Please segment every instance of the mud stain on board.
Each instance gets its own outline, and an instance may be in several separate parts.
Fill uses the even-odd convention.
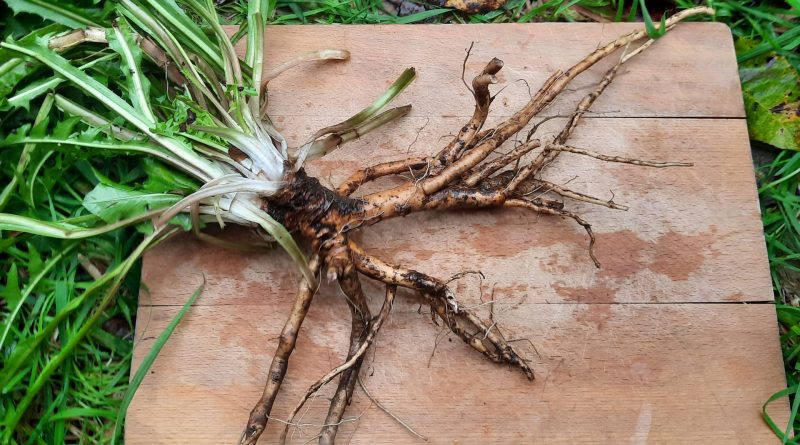
[[[563,258],[555,252],[539,263],[542,270],[555,274],[566,274],[573,270],[576,266],[575,262],[572,260],[561,259]]]
[[[605,330],[608,321],[613,317],[611,304],[590,304],[581,308],[576,318],[577,321],[582,324],[588,326],[594,326],[599,331]]]
[[[713,243],[717,237],[712,233],[704,233],[696,235],[687,235],[671,232],[659,238],[654,248],[656,256],[648,268],[653,271],[667,276],[676,281],[687,280],[691,274],[699,269],[703,264],[706,258],[706,253],[714,254]]]
[[[462,232],[462,240],[468,243],[477,252],[484,255],[494,257],[511,257],[532,249],[538,249],[562,244],[567,245],[572,249],[580,249],[589,243],[584,233],[568,226],[566,221],[555,218],[543,216],[534,223],[522,226],[518,224],[509,224],[500,217],[494,225],[477,224],[468,232]]]
[[[713,225],[708,231],[689,235],[671,231],[659,237],[653,242],[642,240],[635,232],[627,230],[609,233],[601,233],[597,235],[596,255],[601,263],[599,277],[621,280],[632,276],[643,270],[647,270],[664,275],[675,281],[685,281],[702,267],[708,257],[718,257],[719,251],[712,246],[717,238],[717,230]]]
[[[603,284],[596,284],[589,288],[571,287],[561,284],[554,284],[553,288],[559,296],[563,297],[567,301],[579,303],[612,303],[616,301],[617,289]]]
[[[526,283],[509,286],[486,286],[483,291],[485,297],[490,297],[493,295],[495,299],[499,299],[524,296],[530,289],[530,285]]]
[[[639,238],[635,232],[628,230],[597,234],[597,242],[595,248],[595,253],[601,265],[599,272],[599,276],[620,279],[634,275],[646,267],[645,256],[651,244]]]

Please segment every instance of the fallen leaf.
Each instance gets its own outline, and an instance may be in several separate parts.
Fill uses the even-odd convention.
[[[785,58],[777,56],[766,59],[749,61],[739,68],[750,138],[762,142],[784,149],[800,150],[800,85],[797,71]],[[740,38],[737,47],[745,47],[749,43]]]
[[[432,2],[439,6],[456,9],[463,12],[470,13],[484,13],[498,9],[506,4],[506,0],[439,0]]]

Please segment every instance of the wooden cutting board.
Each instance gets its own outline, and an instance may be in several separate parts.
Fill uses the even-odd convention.
[[[589,261],[585,233],[569,221],[515,210],[421,214],[389,221],[356,235],[371,254],[446,278],[463,271],[482,271],[484,280],[470,274],[453,285],[463,304],[477,304],[493,295],[495,316],[514,343],[534,366],[537,380],[529,382],[517,371],[494,365],[436,326],[412,294],[402,293],[361,373],[372,396],[434,444],[532,443],[553,444],[600,443],[774,443],[760,416],[761,403],[785,385],[769,274],[734,52],[729,29],[719,23],[682,24],[625,68],[576,131],[570,144],[614,155],[695,163],[693,168],[649,169],[565,154],[547,171],[549,180],[630,206],[626,212],[568,202],[594,225],[600,270]],[[373,100],[408,66],[417,67],[419,78],[396,102],[415,106],[409,116],[342,148],[309,168],[325,182],[335,185],[361,166],[439,150],[472,113],[472,98],[460,80],[465,48],[475,42],[466,70],[470,77],[495,55],[506,62],[499,76],[504,89],[494,101],[490,124],[511,115],[554,70],[566,68],[597,47],[634,27],[629,24],[515,24],[507,25],[333,26],[281,26],[267,30],[267,63],[274,66],[304,51],[331,47],[351,50],[351,61],[309,64],[295,69],[271,83],[271,115],[290,141],[298,145],[317,129],[343,120]],[[146,254],[136,333],[134,368],[189,295],[206,279],[205,291],[164,348],[133,401],[126,426],[126,444],[235,444],[267,377],[267,369],[300,276],[283,253],[249,254],[219,250],[183,235]],[[343,361],[349,330],[349,312],[334,286],[325,286],[316,300],[304,325],[273,415],[284,419],[309,384]],[[341,443],[421,443],[370,401],[359,388],[338,435]],[[304,443],[316,435],[335,385],[328,385],[310,404],[292,443]],[[580,76],[565,97],[546,111],[549,116],[568,113],[611,61]],[[382,291],[375,283],[364,284],[374,306],[381,304]],[[273,422],[260,443],[274,443],[281,425]],[[785,402],[772,408],[779,425],[788,415]],[[561,122],[557,118],[544,125],[546,132],[555,132]]]

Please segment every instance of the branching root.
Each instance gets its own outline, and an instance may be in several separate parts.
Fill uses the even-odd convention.
[[[493,98],[490,87],[498,82],[497,74],[504,65],[497,57],[489,61],[467,86],[474,98],[473,114],[443,149],[428,157],[416,157],[378,164],[354,173],[333,191],[324,187],[301,168],[288,169],[279,192],[264,198],[262,208],[276,221],[308,242],[313,253],[308,266],[315,276],[323,273],[340,286],[351,314],[351,329],[346,360],[311,385],[291,412],[281,436],[282,444],[304,404],[327,384],[339,377],[318,440],[322,445],[333,444],[357,382],[364,358],[390,313],[398,287],[409,289],[422,297],[434,317],[471,348],[493,362],[520,370],[529,380],[535,377],[532,369],[524,357],[502,335],[491,303],[488,323],[473,308],[461,304],[447,281],[404,266],[390,264],[372,255],[353,241],[350,234],[388,219],[426,211],[518,208],[573,220],[587,232],[589,257],[596,267],[601,267],[594,253],[595,237],[591,224],[568,206],[576,201],[617,210],[629,209],[611,199],[602,199],[544,178],[547,169],[564,152],[601,161],[656,168],[689,167],[690,163],[638,159],[608,155],[567,144],[570,137],[584,115],[615,79],[622,65],[653,45],[652,39],[635,45],[648,35],[644,29],[628,33],[594,51],[572,67],[552,74],[518,112],[492,128],[485,128]],[[288,361],[316,290],[308,281],[303,281],[280,337],[263,393],[252,412],[239,444],[254,444],[266,428],[275,399],[288,370]],[[572,79],[622,48],[622,53],[594,86],[566,117],[566,121],[554,138],[532,137],[541,123],[551,118],[540,118],[522,141],[504,152],[497,152],[509,139],[516,140],[529,123],[566,90]],[[387,291],[380,312],[373,318],[360,282],[362,276],[384,283]],[[265,81],[296,65],[309,60],[346,58],[348,53],[331,51],[305,54],[272,71]],[[363,185],[394,174],[406,177],[401,184],[356,198],[351,196]],[[665,22],[668,29],[689,16],[714,12],[703,7],[682,11]],[[83,33],[62,38],[65,47],[74,39],[87,39]]]

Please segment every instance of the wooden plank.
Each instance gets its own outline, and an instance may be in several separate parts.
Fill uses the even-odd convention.
[[[530,383],[519,373],[489,363],[458,340],[443,336],[431,358],[439,328],[411,302],[401,298],[377,341],[377,351],[362,374],[371,393],[433,444],[526,443],[565,444],[585,443],[686,444],[731,443],[754,444],[775,442],[759,417],[760,406],[773,391],[781,389],[783,380],[773,305],[665,304],[498,304],[496,311],[510,337],[528,336],[538,352],[524,342],[516,343],[532,362],[538,379]],[[260,393],[277,336],[290,306],[287,298],[279,298],[281,304],[204,306],[204,295],[169,341],[136,396],[127,420],[127,444],[228,444],[236,442],[251,407]],[[282,420],[311,382],[342,361],[348,336],[347,309],[334,292],[318,296],[306,322],[273,415]],[[347,415],[359,421],[343,424],[339,436],[344,444],[421,443],[357,392]],[[179,308],[144,306],[138,319],[136,362]],[[316,426],[324,419],[332,387],[325,387],[302,420]],[[318,429],[309,425],[304,434],[296,433],[292,443],[305,443]],[[262,443],[276,443],[278,422],[270,426]],[[787,411],[774,408],[777,422],[785,422]],[[175,297],[183,297],[191,290],[181,287]]]
[[[568,222],[515,211],[418,215],[387,222],[356,236],[371,253],[445,277],[466,270],[481,270],[487,279],[465,278],[452,285],[465,304],[479,304],[481,295],[495,294],[495,309],[508,337],[527,337],[532,343],[517,343],[536,368],[536,382],[487,362],[461,343],[442,335],[431,360],[438,330],[409,294],[402,294],[365,374],[372,393],[435,443],[767,443],[772,437],[758,415],[761,403],[784,383],[773,305],[711,304],[773,300],[730,31],[721,24],[686,24],[630,64],[600,100],[569,142],[613,155],[694,162],[693,168],[654,170],[564,155],[547,170],[548,179],[631,206],[627,212],[567,204],[590,219],[598,236],[597,254],[604,266],[596,270],[587,257],[585,234]],[[507,116],[529,96],[522,77],[534,88],[556,68],[565,68],[600,44],[632,28],[630,24],[588,25],[538,24],[534,25],[275,27],[267,31],[267,62],[273,66],[303,51],[328,47],[348,48],[354,55],[348,63],[319,63],[296,69],[271,83],[271,115],[293,145],[362,108],[381,92],[405,66],[416,66],[420,77],[397,102],[415,104],[410,116],[344,147],[308,167],[311,172],[334,185],[360,166],[420,153],[434,153],[471,111],[472,101],[461,83],[462,50],[476,41],[467,72],[477,71],[494,55],[506,61],[501,78],[508,86],[494,103],[490,124]],[[288,312],[299,275],[282,253],[252,254],[220,252],[185,236],[158,247],[144,258],[143,280],[149,291],[141,296],[134,365],[138,364],[155,337],[206,275],[206,291],[163,351],[130,408],[126,432],[127,443],[234,443],[263,385],[276,338]],[[317,298],[304,328],[274,415],[285,416],[309,383],[342,361],[348,327],[347,312],[339,294],[327,286]],[[361,417],[342,426],[340,439],[354,443],[413,443],[417,441],[358,393],[348,415]],[[567,112],[602,71],[602,65],[579,78],[574,91],[547,111],[552,115]],[[317,425],[323,417],[326,387],[303,419]],[[377,306],[381,289],[369,281],[364,287]],[[542,138],[558,129],[557,119],[543,125]],[[277,426],[272,423],[263,444],[275,441]],[[785,404],[775,408],[778,422],[786,421]],[[309,438],[298,433],[293,440],[301,444]]]
[[[475,42],[467,67],[467,73],[479,72],[492,57],[503,59],[505,66],[498,76],[508,87],[492,106],[494,116],[508,116],[517,110],[529,96],[523,79],[535,90],[555,69],[566,69],[599,46],[641,25],[628,23],[598,24],[541,24],[428,25],[386,26],[360,25],[315,27],[312,32],[304,25],[273,27],[267,30],[265,64],[271,67],[291,59],[300,51],[327,48],[343,48],[352,52],[349,62],[319,63],[313,69],[299,68],[271,82],[270,104],[276,115],[344,118],[358,111],[380,94],[407,66],[417,67],[419,77],[399,101],[413,103],[416,111],[423,115],[468,117],[472,114],[473,99],[461,81],[461,70],[466,48]],[[686,23],[628,65],[623,75],[626,85],[609,89],[593,108],[596,113],[623,117],[744,117],[743,107],[730,30],[722,23]],[[572,93],[565,95],[566,100],[549,109],[550,115],[572,111],[570,105],[585,92],[582,88],[594,83],[615,60],[609,60],[577,79]]]

